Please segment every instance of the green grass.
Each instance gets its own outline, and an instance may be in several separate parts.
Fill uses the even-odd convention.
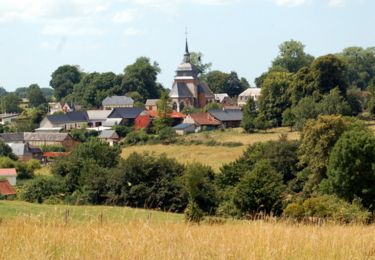
[[[40,218],[48,220],[48,219],[65,221],[65,216],[67,211],[69,212],[68,221],[79,222],[83,222],[98,221],[101,215],[104,222],[105,221],[120,223],[127,223],[136,220],[150,220],[157,223],[172,222],[179,222],[183,220],[183,215],[181,214],[167,213],[141,209],[136,209],[125,207],[93,206],[77,206],[57,205],[35,204],[18,201],[0,201],[0,218],[9,219],[19,217]]]

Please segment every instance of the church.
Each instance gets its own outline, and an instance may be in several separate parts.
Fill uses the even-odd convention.
[[[185,53],[184,56],[183,61],[178,67],[176,71],[176,75],[174,81],[170,94],[172,101],[173,106],[173,110],[180,112],[186,107],[190,106],[196,108],[203,108],[207,104],[215,101],[215,97],[213,93],[206,83],[200,81],[196,68],[194,66],[191,62],[191,56],[189,52],[188,43],[186,39]]]

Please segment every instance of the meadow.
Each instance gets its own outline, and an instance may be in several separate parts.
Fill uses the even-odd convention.
[[[244,221],[234,221],[228,219],[226,223],[214,224],[204,223],[200,225],[185,224],[181,215],[169,214],[136,209],[105,207],[67,207],[76,214],[71,221],[64,222],[60,214],[66,210],[66,206],[33,205],[20,202],[0,202],[1,219],[0,224],[0,259],[375,259],[375,226],[366,226],[356,225],[342,226],[331,224],[326,224],[321,226],[292,224],[286,222]],[[60,213],[46,217],[51,208]],[[94,216],[102,211],[104,216],[101,220]],[[8,217],[4,217],[3,212],[7,212]],[[92,218],[87,218],[86,214],[91,214]],[[11,208],[15,209],[12,213],[8,213]]]
[[[248,145],[258,142],[262,142],[274,140],[278,140],[282,134],[286,134],[289,140],[299,140],[299,132],[290,132],[288,128],[277,128],[264,132],[248,134],[244,133],[242,129],[238,128],[239,129],[228,129],[224,131],[213,131],[188,135],[180,138],[185,140],[187,144],[182,145],[170,144],[172,145],[163,145],[159,144],[155,145],[138,145],[124,148],[122,152],[122,157],[127,158],[131,153],[136,152],[140,153],[147,152],[158,154],[165,153],[169,157],[177,159],[179,162],[184,163],[199,162],[211,166],[216,171],[218,171],[222,165],[234,161],[241,156]],[[227,143],[231,142],[244,144],[242,146],[228,147],[229,146],[186,145],[194,141],[206,142],[213,141],[221,143]]]

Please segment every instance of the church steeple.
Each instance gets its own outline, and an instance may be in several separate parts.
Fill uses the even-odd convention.
[[[191,59],[190,58],[190,54],[188,46],[188,42],[187,33],[186,31],[186,37],[185,52],[183,62],[186,63],[190,63]]]

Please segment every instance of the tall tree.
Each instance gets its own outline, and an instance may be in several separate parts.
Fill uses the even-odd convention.
[[[152,64],[150,63],[150,59],[146,57],[139,57],[135,63],[128,66],[124,69],[124,75],[122,81],[121,88],[124,93],[136,91],[142,95],[144,101],[149,98],[159,98],[162,90],[161,85],[157,83],[157,76],[160,71],[159,65],[155,62]]]
[[[73,89],[74,85],[80,82],[82,76],[78,66],[64,65],[63,65],[53,72],[51,77],[52,77],[50,81],[50,86],[54,89],[55,93],[55,99],[60,100],[73,92]]]
[[[247,86],[244,86],[240,79],[239,78],[236,72],[232,71],[229,75],[229,76],[226,82],[224,92],[228,94],[231,97],[237,96],[246,89]]]
[[[203,58],[203,54],[200,52],[191,52],[190,55],[190,61],[194,66],[199,74],[197,75],[203,79],[207,76],[206,75],[210,70],[212,66],[212,63],[203,63],[202,58]]]
[[[216,70],[209,72],[206,76],[206,81],[211,90],[215,93],[221,93],[225,92],[226,84],[229,78],[229,74],[222,72],[218,70]]]
[[[22,110],[20,107],[21,99],[14,93],[10,93],[2,97],[1,98],[0,100],[1,104],[1,111],[4,113],[18,113],[22,111]]]
[[[32,107],[36,107],[46,105],[47,101],[40,88],[37,84],[33,84],[29,86],[28,91],[29,106]]]
[[[257,109],[256,104],[253,98],[249,98],[246,103],[244,107],[242,108],[243,112],[243,118],[241,122],[241,127],[244,128],[245,131],[249,133],[254,131],[255,129],[255,120],[257,116]]]
[[[282,43],[279,47],[279,56],[276,57],[272,64],[273,69],[277,67],[284,69],[289,72],[296,73],[300,69],[305,66],[309,66],[314,59],[314,57],[310,55],[305,53],[304,49],[305,47],[301,42],[292,40]]]

